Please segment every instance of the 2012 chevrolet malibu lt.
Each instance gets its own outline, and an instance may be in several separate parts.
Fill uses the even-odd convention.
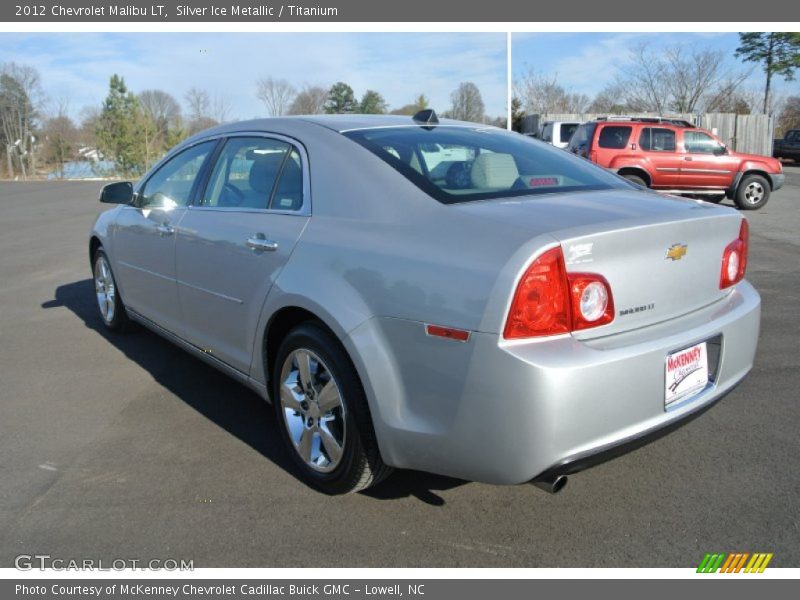
[[[181,143],[137,183],[112,183],[103,189],[100,201],[119,204],[99,217],[88,242],[98,305],[105,326],[120,331],[131,319],[161,334],[251,388],[273,403],[280,431],[303,479],[327,493],[351,492],[375,484],[400,467],[499,484],[534,483],[552,492],[562,488],[569,474],[645,443],[694,417],[739,384],[753,364],[760,322],[760,296],[744,278],[748,247],[748,224],[735,210],[695,200],[657,195],[566,152],[517,134],[481,125],[439,119],[429,110],[412,117],[347,115],[280,118],[236,123],[205,131]]]

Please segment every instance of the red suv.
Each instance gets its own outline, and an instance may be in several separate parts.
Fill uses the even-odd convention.
[[[695,127],[688,122],[674,119],[635,118],[622,120],[602,119],[581,124],[570,139],[568,150],[615,172],[634,183],[664,192],[699,197],[712,202],[721,202],[726,196],[733,199],[738,207],[745,210],[758,209],[766,204],[771,192],[783,186],[784,178],[780,161],[770,157],[732,152],[710,132]]]

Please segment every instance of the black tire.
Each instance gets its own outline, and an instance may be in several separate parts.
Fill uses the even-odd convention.
[[[762,175],[752,174],[744,177],[737,188],[734,198],[735,203],[740,210],[756,210],[761,208],[766,205],[770,197],[771,189],[769,182]]]
[[[105,327],[111,331],[120,332],[129,329],[130,322],[122,299],[117,287],[115,279],[107,256],[101,246],[95,252],[92,260],[93,282],[99,315]],[[100,301],[98,283],[98,275],[99,263],[101,260],[105,263],[110,281],[113,286],[113,309],[110,313],[106,310],[105,314],[100,305]]]
[[[626,173],[621,176],[632,183],[636,184],[643,187],[647,188],[648,186],[645,180],[640,176],[630,173]]]
[[[273,404],[279,429],[285,444],[304,481],[327,494],[342,494],[360,491],[378,483],[390,475],[393,469],[385,465],[381,458],[364,390],[355,368],[346,352],[337,339],[328,331],[316,323],[309,322],[300,325],[291,331],[282,342],[276,355],[271,379]],[[330,472],[320,472],[305,462],[291,437],[288,421],[298,418],[302,421],[301,413],[284,407],[280,393],[285,362],[298,350],[310,351],[323,363],[322,367],[317,363],[317,374],[322,370],[329,373],[338,389],[344,416],[342,419],[346,433],[343,440],[339,462]],[[324,446],[320,437],[318,444],[319,450]],[[317,422],[322,421],[317,412]],[[317,390],[317,398],[322,397]]]

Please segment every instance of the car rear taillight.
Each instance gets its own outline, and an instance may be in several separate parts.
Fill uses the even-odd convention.
[[[567,274],[560,245],[545,252],[533,261],[520,280],[514,295],[506,322],[503,335],[505,339],[520,339],[561,334],[606,324],[614,319],[613,300],[608,282],[600,275],[588,273]]]
[[[747,220],[743,218],[740,228],[739,237],[728,245],[723,252],[720,280],[720,289],[725,289],[737,283],[743,279],[746,271],[749,240],[749,226]]]

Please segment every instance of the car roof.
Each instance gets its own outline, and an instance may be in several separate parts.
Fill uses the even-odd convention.
[[[651,126],[668,127],[683,129],[698,129],[698,127],[688,121],[677,117],[673,118],[667,117],[633,117],[631,118],[597,118],[591,122],[600,125],[621,125],[630,124]]]
[[[199,133],[198,136],[207,137],[211,135],[215,135],[246,131],[251,132],[257,131],[272,132],[290,129],[306,123],[314,124],[340,133],[353,130],[392,127],[404,127],[458,126],[472,128],[499,128],[489,125],[443,118],[435,125],[423,123],[413,120],[412,116],[402,115],[374,115],[352,114],[337,114],[335,115],[304,115],[268,118],[238,121],[217,126]]]

